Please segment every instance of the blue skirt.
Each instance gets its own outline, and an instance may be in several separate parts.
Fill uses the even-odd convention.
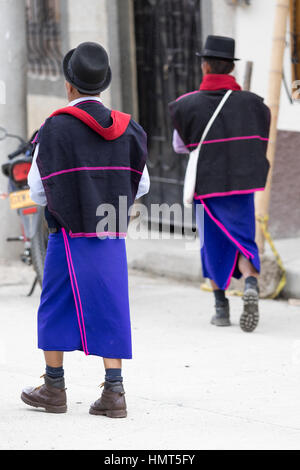
[[[125,239],[71,238],[63,231],[50,235],[45,264],[43,286],[38,314],[38,347],[45,351],[70,351],[77,350],[84,351],[86,355],[94,355],[108,358],[131,359],[132,354],[130,315],[128,289],[128,276]]]
[[[260,265],[259,252],[255,240],[255,218],[254,193],[246,194],[208,198],[195,201],[196,204],[202,204],[204,207],[204,224],[202,224],[198,218],[198,225],[202,247],[201,252],[202,269],[204,277],[211,279],[217,284],[220,289],[228,289],[232,277],[239,279],[242,275],[238,267],[238,259],[240,254],[244,255],[253,265],[258,273],[260,270]]]

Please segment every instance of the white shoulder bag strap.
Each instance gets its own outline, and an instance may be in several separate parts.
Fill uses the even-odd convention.
[[[199,144],[197,148],[190,153],[189,160],[185,176],[183,201],[185,206],[188,207],[192,204],[194,198],[196,182],[198,162],[200,152],[202,144],[205,139],[215,120],[219,114],[225,103],[231,94],[233,90],[228,90],[222,99],[208,123],[204,131]]]

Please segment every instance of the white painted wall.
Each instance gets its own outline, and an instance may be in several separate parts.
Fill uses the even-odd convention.
[[[236,7],[229,4],[224,0],[204,0],[204,4],[208,9],[210,4],[211,11],[212,17],[212,22],[213,34],[224,36],[235,37],[235,15]]]
[[[270,61],[272,44],[272,40],[275,11],[275,0],[252,0],[251,5],[236,7],[234,16],[235,28],[234,26],[237,48],[236,55],[243,60],[237,64],[237,77],[240,82],[243,82],[243,77],[245,61],[250,60],[254,62],[253,76],[252,81],[252,91],[264,97],[267,97],[268,83],[268,78],[271,65]],[[290,104],[286,93],[282,85],[280,113],[279,114],[278,128],[281,130],[300,131],[300,103]],[[291,84],[291,70],[289,24],[288,22],[287,35],[287,45],[285,53],[284,66],[285,75],[289,84]]]
[[[267,97],[269,72],[271,65],[270,61],[272,44],[273,29],[275,13],[276,0],[251,0],[251,6],[244,5],[236,6],[229,5],[226,0],[203,0],[203,8],[211,9],[212,15],[212,34],[230,36],[236,38],[236,56],[242,59],[241,61],[236,63],[236,69],[235,74],[239,82],[243,84],[245,65],[245,61],[253,61],[254,65],[251,91],[256,93],[265,98]],[[283,85],[282,84],[281,98],[281,102],[278,125],[279,130],[300,131],[300,102],[291,104],[289,100]],[[284,60],[284,70],[287,81],[291,90],[291,68],[290,37],[289,32],[290,26],[288,21],[286,39],[287,45]]]

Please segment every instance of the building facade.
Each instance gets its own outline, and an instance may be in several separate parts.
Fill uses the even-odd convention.
[[[2,34],[5,46],[10,42],[10,55],[14,43],[17,50],[13,66],[6,47],[0,44],[0,60],[7,70],[0,79],[9,82],[8,101],[5,106],[0,104],[0,126],[9,127],[10,132],[19,132],[24,135],[27,120],[27,134],[38,128],[48,115],[66,103],[63,77],[61,71],[61,59],[66,52],[81,42],[90,40],[100,42],[110,53],[113,78],[111,87],[103,95],[104,104],[131,113],[145,128],[149,135],[150,160],[149,165],[152,181],[152,191],[146,202],[181,202],[182,186],[187,158],[176,156],[171,147],[172,131],[168,114],[167,104],[181,94],[198,88],[201,78],[200,63],[194,52],[200,49],[207,34],[229,35],[235,37],[237,44],[236,55],[242,59],[236,66],[236,77],[243,85],[246,61],[253,61],[251,91],[263,96],[267,95],[275,6],[274,0],[91,0],[84,2],[80,0],[0,0]],[[300,143],[300,107],[297,101],[291,103],[289,95],[292,81],[291,52],[293,44],[289,25],[284,67],[287,88],[282,87],[278,142],[271,202],[271,231],[277,237],[300,236],[300,211],[298,202],[300,194],[300,161],[297,154]],[[2,200],[0,208],[4,223],[0,227],[0,258],[11,257],[13,251],[7,251],[4,239],[18,229],[16,215],[11,213]],[[11,67],[19,75],[15,84],[9,83]],[[4,159],[8,144],[0,143],[1,163]],[[27,111],[25,115],[24,96],[27,103]],[[6,183],[0,178],[0,189]],[[24,62],[24,56],[27,60],[27,74]],[[18,30],[14,30],[14,23],[18,25]]]

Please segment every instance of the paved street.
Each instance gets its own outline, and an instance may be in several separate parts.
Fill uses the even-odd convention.
[[[128,420],[114,420],[88,415],[89,404],[101,395],[98,386],[103,380],[103,368],[100,360],[95,357],[86,358],[79,352],[67,354],[65,364],[69,409],[67,415],[50,415],[25,406],[19,399],[22,386],[40,384],[44,368],[41,351],[36,350],[36,310],[39,300],[39,288],[32,298],[25,298],[29,285],[25,282],[27,275],[32,276],[31,269],[11,267],[4,270],[2,266],[0,277],[0,300],[2,320],[0,343],[1,388],[0,393],[0,449],[7,449],[210,449],[277,449],[300,448],[300,309],[284,302],[266,301],[261,302],[262,320],[255,334],[244,334],[238,327],[241,299],[231,298],[233,327],[228,329],[218,329],[209,325],[213,302],[211,295],[200,291],[196,285],[152,277],[134,272],[130,275],[135,360],[123,363],[129,414]]]

